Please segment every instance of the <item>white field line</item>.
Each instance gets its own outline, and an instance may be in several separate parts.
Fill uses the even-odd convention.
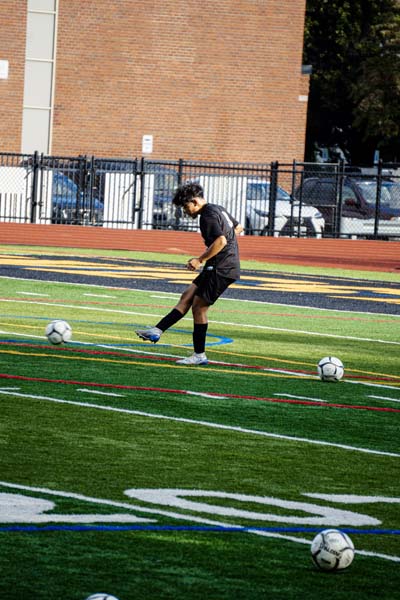
[[[285,393],[274,393],[273,395],[275,396],[292,398],[295,399],[301,399],[310,401],[321,402],[327,402],[327,400],[302,396],[293,395]]]
[[[352,311],[341,309],[335,309],[319,307],[309,307],[302,305],[292,304],[288,304],[258,300],[227,298],[223,298],[222,301],[277,306],[288,307],[304,309],[307,308],[311,311],[313,311],[348,313],[359,315],[366,315],[387,317],[400,318],[400,315],[365,311],[357,311],[354,313]],[[93,288],[98,288],[108,290],[119,290],[137,292],[149,294],[161,293],[164,295],[170,295],[172,298],[180,295],[173,292],[162,292],[160,291],[136,288],[129,288],[118,286],[103,285],[74,282],[51,281],[52,284],[58,284],[70,286],[79,286]],[[12,277],[0,275],[0,279],[8,279],[20,281],[35,282],[36,285],[40,282],[27,278]]]
[[[202,397],[216,399],[220,400],[223,399],[229,399],[228,397],[216,394],[211,394],[200,392],[186,390],[185,393],[189,395],[199,396]]]
[[[353,336],[345,336],[341,335],[292,329],[267,326],[244,323],[237,323],[214,320],[212,322],[219,325],[226,325],[236,327],[240,327],[252,329],[271,331],[276,331],[297,334],[324,337],[357,341],[385,344],[396,345],[400,346],[400,342],[370,338],[365,338]],[[68,308],[77,310],[100,311],[103,313],[110,313],[137,316],[147,316],[153,319],[160,318],[165,315],[151,313],[147,313],[132,311],[128,311],[98,307],[65,304],[61,303],[52,303],[40,302],[40,306],[46,306]],[[38,302],[27,300],[16,300],[0,299],[0,302],[11,303],[37,304]],[[187,316],[182,319],[191,320]]]
[[[179,298],[179,294],[174,294],[170,293],[170,295],[165,295],[151,294],[151,296],[149,297],[160,299],[171,299],[171,296],[178,298]],[[167,292],[166,294],[168,294]]]
[[[385,397],[372,395],[368,395],[369,398],[378,399],[388,401],[396,402],[400,403],[400,399],[396,399],[389,397]]]
[[[0,390],[0,395],[11,395],[17,397],[42,400],[55,403],[71,405],[81,407],[133,415],[148,418],[170,421],[222,430],[235,432],[248,435],[255,435],[275,439],[298,443],[304,443],[332,447],[345,450],[358,452],[375,455],[400,458],[400,454],[396,453],[369,449],[319,440],[283,435],[264,431],[256,430],[204,421],[166,415],[149,413],[146,412],[114,407],[105,406],[44,396],[19,393]]]
[[[124,502],[117,502],[105,499],[84,496],[80,494],[63,492],[64,491],[56,491],[45,488],[32,487],[0,481],[0,486],[38,493],[43,493],[49,495],[71,498],[104,505],[147,513],[156,514],[164,516],[171,517],[175,519],[192,521],[204,524],[227,527],[232,526],[226,523],[222,523],[194,516],[182,515],[182,514],[164,510],[140,506]],[[246,529],[242,527],[244,526],[234,525],[239,530]]]
[[[0,387],[0,390],[9,391],[9,390],[13,390],[15,391],[20,390],[20,387]]]
[[[75,309],[108,313],[123,314],[127,315],[142,316],[160,317],[164,315],[157,315],[152,313],[148,313],[129,311],[108,308],[96,306],[92,306],[72,305],[61,303],[41,302],[30,300],[1,299],[1,297],[0,302],[9,303],[39,304],[42,306],[46,306],[68,308]]]
[[[88,342],[72,340],[68,342],[69,346],[78,345],[94,346],[108,350],[112,350],[136,354],[147,355],[154,356],[154,351],[148,351],[126,347],[122,347],[109,344],[96,344],[92,342]],[[45,336],[34,335],[29,333],[23,333],[10,331],[0,330],[0,335],[12,335],[12,336],[28,338],[44,340]],[[157,352],[157,356],[161,356],[171,358],[182,358],[182,356],[168,353]],[[188,346],[170,345],[171,347],[180,348],[187,350]],[[292,373],[288,372],[288,374],[297,374],[294,372]]]
[[[95,345],[96,347],[103,348],[107,350],[112,350],[136,354],[145,355],[149,355],[154,357],[155,353],[154,351],[146,351],[141,349],[137,349],[126,347],[122,347],[109,344],[100,344],[86,343],[89,345]],[[178,359],[183,356],[169,353],[164,353],[157,351],[156,354],[158,356],[172,358],[176,358]],[[171,345],[169,346],[176,348],[180,348],[188,350],[188,346]],[[83,342],[79,342],[80,345]]]
[[[344,380],[348,383],[373,387],[388,389],[399,390],[399,388],[395,386],[393,386],[382,384],[378,384],[367,382],[351,380]]]
[[[272,371],[276,373],[290,375],[295,375],[299,377],[300,378],[301,377],[319,379],[318,375],[313,376],[307,373],[303,373],[296,371],[292,371],[285,369],[273,369],[269,367],[264,367],[266,368],[261,368],[261,370],[266,371]],[[247,365],[243,365],[244,367]]]
[[[280,539],[285,539],[310,546],[311,541],[304,538],[297,538],[294,536],[286,535],[278,534],[280,533],[257,531],[251,531],[251,533],[257,533],[257,535],[272,537]],[[400,556],[389,555],[356,549],[355,554],[371,557],[380,558],[400,563]]]
[[[0,486],[23,491],[74,499],[81,501],[109,506],[113,508],[120,508],[169,517],[175,519],[199,523],[206,525],[221,527],[237,528],[238,532],[244,532],[261,536],[282,539],[310,546],[311,540],[294,536],[264,531],[253,529],[249,529],[244,526],[206,519],[192,515],[188,515],[135,505],[130,503],[118,502],[106,499],[90,497],[80,494],[54,490],[39,487],[27,486],[0,481]],[[356,554],[388,560],[394,562],[400,562],[400,556],[389,555],[360,550],[355,550]]]
[[[101,298],[114,299],[118,298],[116,296],[112,296],[103,294],[99,294],[83,293],[83,296]]]
[[[16,294],[31,296],[38,296],[42,297],[44,296],[48,297],[51,295],[47,294],[43,294],[30,292],[21,291],[17,291]]]
[[[154,351],[147,351],[140,349],[136,349],[125,347],[116,346],[109,344],[95,344],[92,342],[87,342],[72,340],[68,345],[81,345],[94,346],[110,350],[122,351],[129,353],[154,356]],[[311,379],[319,379],[319,376],[299,373],[296,371],[292,371],[279,369],[275,369],[270,367],[271,368],[261,368],[262,371],[281,374],[294,375],[300,377],[305,377]],[[399,388],[395,386],[391,386],[383,384],[378,384],[348,379],[343,379],[342,383],[354,384],[387,389],[399,390]],[[43,340],[45,336],[39,336],[31,334],[0,330],[0,335],[10,335],[18,337],[30,338]],[[157,352],[157,356],[180,359],[183,356],[174,354]],[[179,348],[187,350],[187,346],[170,344],[171,347],[175,348]],[[217,365],[220,364],[225,365],[228,363],[221,361],[212,361],[212,363]],[[234,365],[246,367],[246,365],[240,365]]]
[[[400,345],[400,342],[392,341],[370,338],[364,338],[353,336],[342,336],[342,335],[308,331],[285,328],[272,327],[268,326],[247,324],[227,322],[223,321],[214,321],[215,323],[225,325],[237,327],[250,328],[266,330],[279,331],[287,333],[292,333],[306,335],[325,337],[358,341],[374,342],[379,343],[387,344]]]
[[[108,396],[115,397],[120,397],[124,398],[125,396],[124,395],[110,392],[104,392],[96,390],[89,389],[83,388],[78,388],[77,391],[80,392],[98,395]],[[2,389],[1,387],[0,390]]]

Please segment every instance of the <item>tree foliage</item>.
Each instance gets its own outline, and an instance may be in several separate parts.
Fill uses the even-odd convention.
[[[385,160],[400,160],[400,0],[307,0],[304,55],[304,62],[312,65],[307,136],[307,153],[309,154],[315,142],[325,145],[339,144],[348,148],[353,162],[372,162],[374,149],[379,148]]]

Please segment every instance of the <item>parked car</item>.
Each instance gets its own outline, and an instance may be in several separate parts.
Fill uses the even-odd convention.
[[[51,221],[56,224],[101,225],[103,221],[103,205],[98,198],[85,196],[82,190],[79,189],[78,185],[64,174],[60,172],[53,173],[52,190],[52,206]]]
[[[308,205],[301,205],[299,201],[293,199],[291,195],[278,185],[275,209],[274,235],[285,236],[285,235],[322,237],[326,225],[322,214],[318,209]],[[268,234],[269,212],[270,182],[261,180],[248,180],[246,188],[246,217],[245,230],[246,234],[255,234],[264,235]]]
[[[178,172],[174,170],[156,162],[131,160],[119,160],[101,159],[96,161],[95,178],[96,186],[99,191],[99,196],[104,201],[106,208],[106,217],[114,219],[117,214],[122,218],[135,220],[135,213],[142,211],[142,222],[146,227],[150,226],[154,229],[168,229],[175,228],[176,220],[172,203],[172,198],[175,190],[178,185]],[[112,176],[112,181],[108,188],[112,193],[112,197],[106,193],[106,185],[107,177]],[[119,206],[112,206],[116,199]],[[129,206],[129,210],[124,210]]]
[[[342,195],[342,203],[340,219],[340,235],[352,237],[373,237],[375,232],[375,221],[377,194],[377,178],[355,178],[346,176],[343,180]],[[335,233],[338,219],[340,185],[338,179],[333,177],[311,177],[305,179],[294,195],[306,204],[310,204],[318,208],[325,218],[327,233]],[[381,180],[381,191],[379,208],[378,237],[387,237],[400,236],[400,182],[385,179]]]
[[[151,180],[153,175],[154,180],[153,205],[153,229],[175,229],[179,228],[179,221],[180,213],[172,203],[172,199],[178,184],[178,173],[172,169],[170,169],[160,166],[147,165],[146,177],[146,181]]]

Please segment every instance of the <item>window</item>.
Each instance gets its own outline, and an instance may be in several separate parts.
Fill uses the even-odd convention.
[[[25,67],[24,100],[22,134],[22,153],[31,153],[37,150],[49,154],[51,147],[51,131],[53,106],[57,16],[58,0],[28,0]]]
[[[359,201],[353,189],[348,185],[344,185],[343,190],[343,196],[344,201],[350,200],[353,201],[354,205],[359,205]]]

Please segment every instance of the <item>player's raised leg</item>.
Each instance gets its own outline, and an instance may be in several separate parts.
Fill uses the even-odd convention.
[[[191,283],[182,294],[179,301],[175,307],[153,327],[145,329],[136,330],[135,332],[141,339],[155,343],[158,342],[163,332],[170,328],[182,318],[189,310],[192,305],[195,294],[198,287],[193,283]]]

